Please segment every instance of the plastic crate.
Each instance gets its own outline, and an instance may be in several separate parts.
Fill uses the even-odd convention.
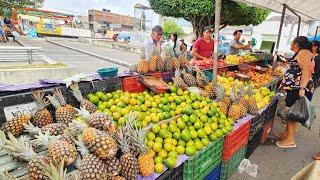
[[[271,121],[270,121],[266,124],[264,125],[261,138],[260,143],[262,144],[266,143],[265,142],[268,138],[270,133],[273,126],[274,120],[273,120]]]
[[[276,113],[277,108],[278,100],[279,99],[275,98],[273,99],[272,99],[267,109],[265,124],[268,124],[269,122],[274,120]]]
[[[238,167],[245,155],[247,148],[247,146],[243,146],[242,148],[235,153],[229,161],[222,161],[220,176],[220,180],[226,180],[230,178],[237,170]]]
[[[164,172],[157,178],[155,179],[158,180],[169,180],[167,179],[174,180],[183,180],[183,162],[181,165],[175,168],[170,170],[171,169],[168,169]]]
[[[230,159],[235,152],[236,152],[242,147],[248,143],[250,128],[251,124],[251,120],[249,120],[249,121],[243,124],[237,129],[226,136],[225,135],[224,142],[222,157],[222,161],[226,161],[230,160]]]
[[[195,155],[191,157],[187,160],[184,162],[183,171],[183,179],[186,180],[204,179],[214,168],[215,167],[221,163],[221,158],[223,146],[224,139],[220,138],[212,142],[204,149],[199,152]]]
[[[173,82],[172,78],[175,76],[175,72],[174,71],[172,72],[164,72],[162,75],[163,80],[167,83],[169,82]]]
[[[252,140],[249,140],[247,147],[247,151],[245,157],[248,158],[249,158],[254,151],[260,144],[261,139],[263,130],[262,128],[258,133],[253,136]]]
[[[124,77],[122,80],[122,90],[128,92],[136,93],[139,92],[143,92],[146,88],[146,86],[140,82],[139,77],[137,76],[131,76],[129,77]]]
[[[260,130],[262,130],[263,127],[265,123],[267,114],[267,109],[265,110],[260,114],[258,114],[252,118],[252,120],[249,136],[249,141],[252,140],[253,136],[257,134]]]
[[[83,97],[86,98],[87,94],[92,93],[94,93],[98,91],[107,92],[112,92],[117,90],[121,90],[121,79],[117,77],[113,77],[115,78],[107,78],[99,80],[91,81],[92,82],[86,81],[78,83],[80,91],[81,91]],[[70,90],[71,89],[67,89],[67,97],[70,104],[76,107],[79,107],[79,103]]]
[[[205,177],[204,180],[220,180],[221,165],[220,163],[217,167],[216,166],[212,172],[210,172],[210,174]]]

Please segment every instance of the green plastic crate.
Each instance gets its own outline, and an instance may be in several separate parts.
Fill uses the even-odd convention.
[[[222,152],[224,140],[224,138],[220,138],[212,142],[204,149],[199,152],[195,155],[191,157],[187,160],[184,162],[183,173],[183,179],[186,180],[198,180],[203,179],[217,166],[221,163]]]
[[[244,146],[234,154],[232,158],[228,161],[224,162],[225,161],[222,161],[221,172],[220,176],[220,180],[226,180],[228,179],[236,172],[239,165],[244,157],[246,152],[247,146]]]

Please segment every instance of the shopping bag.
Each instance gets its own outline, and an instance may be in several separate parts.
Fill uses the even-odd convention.
[[[309,129],[311,129],[311,126],[315,118],[315,114],[314,107],[311,103],[307,97],[304,97],[307,105],[308,113],[309,118],[308,118],[306,122],[302,124],[304,126]]]
[[[306,98],[305,97],[301,97],[291,106],[286,116],[287,120],[292,120],[298,122],[302,124],[305,124],[309,117],[309,115]]]

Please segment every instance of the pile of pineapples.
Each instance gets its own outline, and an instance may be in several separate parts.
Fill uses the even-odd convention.
[[[45,97],[44,91],[33,91],[32,94],[37,106],[36,112],[29,114],[17,114],[12,120],[8,121],[2,125],[0,133],[0,148],[6,151],[15,161],[22,162],[27,162],[28,174],[30,180],[46,180],[51,179],[58,180],[62,180],[66,179],[66,170],[69,165],[75,165],[77,168],[77,172],[72,174],[71,179],[92,180],[96,179],[103,180],[108,179],[117,180],[128,179],[126,180],[136,179],[139,173],[143,176],[148,176],[152,174],[154,170],[153,158],[148,153],[148,149],[144,143],[145,135],[144,131],[134,126],[136,117],[135,113],[130,113],[128,117],[127,124],[121,128],[115,127],[112,123],[112,119],[109,115],[100,112],[96,112],[96,106],[82,96],[77,84],[73,84],[71,87],[72,92],[81,105],[80,109],[73,108],[71,105],[67,104],[62,94],[59,90],[55,90],[53,94]],[[0,179],[9,179],[13,177],[9,172],[0,172]],[[55,108],[55,119],[51,114],[46,107],[51,103]],[[79,116],[86,121],[84,123],[73,120]]]
[[[137,64],[130,67],[130,71],[134,72],[138,72],[140,74],[145,74],[155,72],[171,72],[185,67],[188,62],[184,57],[183,55],[178,56],[178,58],[177,58],[172,55],[173,53],[168,50],[164,50],[167,51],[163,54],[165,54],[163,58],[161,57],[159,52],[158,51],[154,51],[149,60],[143,59],[139,60]]]
[[[225,91],[222,85],[218,85],[215,87],[216,101],[218,102],[218,106],[221,112],[227,115],[235,121],[245,116],[249,113],[249,114],[254,115],[258,114],[258,110],[257,103],[254,97],[253,96],[253,87],[254,86],[250,85],[246,87],[242,86],[238,88],[235,86],[233,86],[229,96],[225,96]]]

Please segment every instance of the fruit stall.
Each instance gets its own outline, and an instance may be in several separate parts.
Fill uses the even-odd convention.
[[[130,72],[119,73],[113,68],[101,70],[96,74],[75,80],[71,83],[59,80],[42,80],[38,83],[18,86],[1,85],[1,102],[0,106],[1,128],[0,134],[1,144],[0,179],[12,178],[27,179],[136,179],[144,180],[160,179],[228,179],[236,170],[240,162],[244,157],[248,158],[257,147],[266,140],[273,124],[277,104],[276,91],[266,84],[276,80],[268,68],[263,71],[253,68],[244,72],[247,77],[239,77],[238,72],[227,71],[219,75],[216,84],[212,83],[201,68],[192,65],[181,56],[177,58],[170,56],[161,57],[155,53],[148,61],[143,59],[130,68]]]

